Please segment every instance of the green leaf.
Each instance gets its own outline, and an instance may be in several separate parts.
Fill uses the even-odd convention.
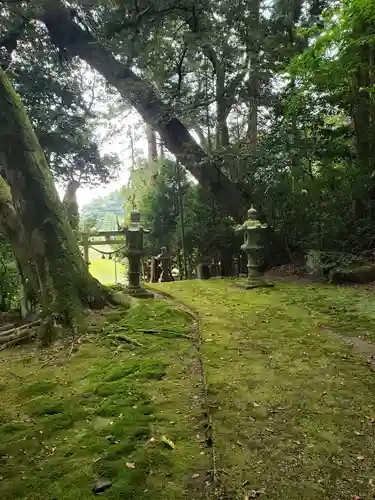
[[[168,447],[172,449],[175,449],[175,445],[173,441],[168,438],[164,435],[163,435],[161,439],[162,442]]]

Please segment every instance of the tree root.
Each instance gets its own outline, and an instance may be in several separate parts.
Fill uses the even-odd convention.
[[[85,335],[82,336],[72,342],[69,352],[69,356],[71,356],[73,353],[78,351],[78,345],[80,345],[82,340],[87,336]]]
[[[158,330],[142,329],[138,329],[135,331],[140,332],[145,334],[158,335],[164,335],[167,337],[171,337],[182,338],[190,340],[195,340],[193,336],[189,336],[189,335],[172,331],[168,330]]]
[[[28,330],[40,324],[42,320],[37,320],[30,323],[14,328],[9,329],[0,333],[0,345],[19,340],[23,338],[28,336],[29,334]]]
[[[110,304],[117,306],[120,306],[126,309],[129,309],[131,305],[131,301],[130,296],[125,293],[115,291],[117,292],[110,292],[108,297],[109,299]]]
[[[109,335],[108,337],[114,340],[122,341],[132,345],[134,345],[138,347],[145,347],[144,345],[137,341],[136,340],[124,335],[120,335],[116,334],[118,335]]]

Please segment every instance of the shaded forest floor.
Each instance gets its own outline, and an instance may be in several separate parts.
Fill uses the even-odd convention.
[[[157,290],[171,294],[174,300],[157,299],[134,303],[128,311],[113,310],[91,316],[89,334],[78,343],[66,342],[39,353],[26,346],[2,352],[0,367],[0,493],[3,500],[47,498],[70,500],[95,498],[92,488],[108,488],[99,495],[109,499],[250,499],[371,499],[375,492],[375,446],[375,377],[369,351],[358,349],[357,339],[370,347],[375,340],[375,308],[371,290],[335,288],[322,285],[279,283],[275,288],[247,291],[232,287],[229,280],[195,281],[155,285]],[[119,337],[134,339],[134,343],[121,342]],[[346,343],[344,339],[352,339],[354,346]]]

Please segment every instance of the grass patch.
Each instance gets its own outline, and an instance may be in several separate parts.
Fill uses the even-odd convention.
[[[112,485],[103,495],[108,499],[151,499],[158,497],[169,500],[195,498],[196,487],[189,477],[197,472],[207,471],[210,467],[207,455],[201,453],[204,448],[196,436],[202,425],[198,417],[203,412],[200,402],[200,377],[194,370],[194,354],[189,343],[184,340],[167,339],[147,336],[147,348],[135,350],[121,349],[100,342],[100,332],[98,338],[91,343],[83,343],[75,354],[69,356],[69,348],[56,347],[39,354],[20,348],[4,351],[0,364],[0,382],[3,387],[0,405],[0,489],[2,500],[33,500],[37,498],[57,498],[67,500],[84,500],[93,498],[92,488],[100,478],[110,480]],[[150,320],[167,328],[174,328],[177,324],[184,328],[190,327],[180,319],[180,311],[163,302],[151,301],[142,303]],[[103,318],[104,329],[113,330],[142,325],[140,307],[136,305],[128,312]],[[175,449],[167,448],[160,438],[165,435],[175,443]]]
[[[168,346],[176,333],[175,341],[180,342],[177,338],[178,334],[192,334],[192,318],[183,308],[171,305],[169,302],[162,300],[143,300],[135,303],[127,312],[120,317],[111,315],[106,324],[102,327],[103,335],[109,335],[124,334],[134,339],[143,344],[150,342],[150,335],[143,333],[150,331],[157,333],[152,342],[158,344],[161,348],[164,344]]]
[[[99,280],[102,284],[107,285],[115,284],[115,275],[114,260],[101,259],[98,255],[98,252],[93,251],[91,257],[89,255],[90,263],[89,269],[92,276]],[[122,263],[116,262],[117,272],[117,282],[122,283],[126,283],[125,274],[125,267]],[[106,247],[105,251],[109,251]]]
[[[347,345],[323,332],[320,326],[327,325],[343,334],[372,336],[372,294],[367,290],[278,283],[274,289],[243,290],[233,288],[226,280],[196,281],[154,285],[197,311],[200,319],[202,342],[200,350],[206,373],[218,478],[218,498],[240,500],[261,492],[260,498],[276,500],[372,498],[375,455],[374,439],[375,435],[375,379],[364,359]],[[48,498],[83,500],[93,498],[92,487],[99,478],[111,479],[112,485],[102,496],[109,499],[166,500],[211,499],[207,473],[212,465],[204,439],[203,392],[194,345],[187,339],[174,338],[172,332],[193,335],[192,318],[183,308],[166,301],[147,300],[133,303],[129,310],[103,316],[97,322],[97,337],[90,343],[83,343],[71,357],[68,349],[56,348],[38,356],[24,348],[4,351],[0,363],[0,476],[1,500]],[[141,348],[107,341],[116,333],[132,336],[145,346]],[[146,335],[144,330],[167,331],[172,335]],[[162,441],[163,435],[174,442],[175,450]]]
[[[355,321],[363,327],[370,324],[371,307],[359,304],[360,298],[367,300],[370,296],[367,292],[298,285],[279,284],[273,289],[260,289],[248,291],[232,288],[229,282],[213,280],[209,282],[196,281],[158,285],[199,312],[203,336],[202,354],[205,362],[213,424],[213,437],[217,455],[217,467],[223,498],[242,500],[253,491],[262,491],[261,498],[289,500],[314,499],[372,498],[373,492],[368,482],[373,478],[375,457],[373,417],[375,413],[374,397],[375,379],[362,357],[358,356],[345,344],[328,336],[321,331],[320,325],[340,326],[349,332]],[[355,309],[346,310],[346,304],[355,304]]]
[[[284,293],[285,300],[291,304],[296,304],[309,310],[311,314],[317,316],[322,323],[335,329],[340,333],[350,336],[356,336],[361,337],[375,344],[375,314],[374,291],[362,287],[348,288],[342,287],[322,286],[306,286],[301,289],[297,289],[291,285],[290,288],[293,292],[288,299]]]

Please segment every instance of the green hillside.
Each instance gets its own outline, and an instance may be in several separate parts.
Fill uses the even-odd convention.
[[[106,196],[97,198],[83,207],[80,212],[81,224],[84,227],[94,228],[99,231],[112,230],[117,229],[117,217],[120,223],[123,221],[125,213],[124,207],[125,203],[125,198],[121,189],[112,192]]]

